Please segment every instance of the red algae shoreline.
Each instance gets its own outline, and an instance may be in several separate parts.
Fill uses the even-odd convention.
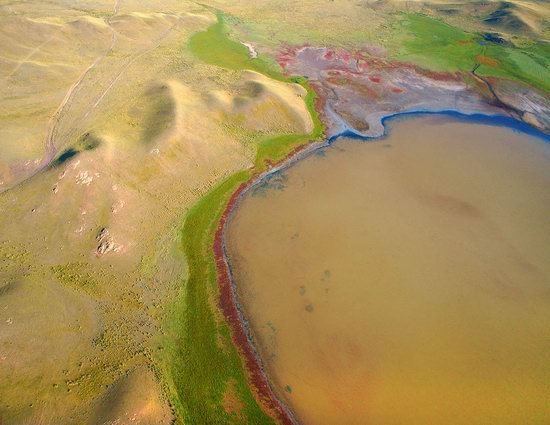
[[[220,292],[219,304],[225,318],[231,329],[233,342],[237,347],[244,361],[250,382],[257,396],[268,413],[272,414],[279,424],[294,425],[299,423],[290,408],[279,399],[272,387],[267,373],[254,343],[254,339],[247,320],[244,315],[237,295],[235,282],[226,249],[225,240],[226,229],[233,213],[243,197],[250,189],[259,184],[269,175],[289,166],[300,159],[329,144],[328,139],[317,142],[309,141],[292,149],[284,158],[275,163],[267,161],[268,169],[261,173],[253,174],[248,181],[241,183],[231,196],[221,215],[216,228],[213,247],[217,273],[217,279]]]
[[[223,236],[228,217],[236,206],[238,198],[243,194],[250,185],[250,181],[240,185],[232,195],[222,214],[221,218],[217,225],[213,247],[217,273],[217,277],[220,293],[220,298],[219,302],[225,318],[231,329],[233,342],[238,349],[243,359],[249,376],[249,380],[252,385],[264,408],[283,424],[292,424],[296,423],[290,411],[276,397],[270,385],[257,353],[252,343],[249,330],[237,300],[230,268],[225,252]]]

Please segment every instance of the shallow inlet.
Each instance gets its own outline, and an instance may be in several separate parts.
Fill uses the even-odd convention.
[[[392,121],[389,136],[375,143],[344,139],[275,175],[245,195],[227,230],[227,247],[240,299],[262,358],[279,397],[288,404],[303,424],[537,424],[550,423],[550,180],[550,144],[503,127],[468,123],[441,116]]]

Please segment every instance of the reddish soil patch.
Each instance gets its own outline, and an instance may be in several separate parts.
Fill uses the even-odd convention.
[[[462,76],[458,71],[454,73],[440,72],[431,71],[415,66],[415,71],[419,74],[423,75],[433,80],[446,82],[453,81],[462,81]]]
[[[493,58],[486,56],[482,55],[478,55],[477,54],[476,59],[480,64],[482,64],[494,67],[498,67],[499,63],[498,61]]]
[[[330,51],[328,51],[324,54],[324,58],[328,60],[332,60],[334,56],[334,52]]]
[[[356,93],[360,93],[364,98],[373,99],[380,99],[380,94],[376,90],[381,90],[372,88],[364,84],[359,80],[352,76],[348,78],[341,77],[339,78],[327,78],[326,82],[333,85],[345,87],[351,89]]]
[[[237,394],[236,388],[236,381],[230,379],[227,383],[226,389],[223,396],[223,404],[224,408],[227,413],[236,415],[242,421],[242,411],[244,408],[244,404],[239,398]]]

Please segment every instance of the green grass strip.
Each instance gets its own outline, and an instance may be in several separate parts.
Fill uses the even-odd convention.
[[[254,59],[250,57],[248,48],[242,44],[229,38],[224,15],[218,12],[217,16],[218,20],[205,31],[194,34],[190,39],[189,43],[189,47],[194,56],[205,63],[222,67],[234,70],[243,70],[245,69],[257,71],[271,78],[281,81],[287,81],[287,78],[278,70],[273,68],[273,63],[265,59],[260,56]]]
[[[323,136],[324,132],[324,127],[315,109],[315,103],[317,96],[305,78],[301,77],[292,77],[289,81],[299,84],[306,89],[307,93],[305,100],[306,106],[312,118],[314,126],[313,130],[311,134],[288,134],[267,138],[259,143],[255,163],[255,169],[258,171],[264,171],[266,165],[266,161],[271,161],[276,162],[284,159],[291,150],[305,143],[309,140],[317,140]]]
[[[216,276],[216,268],[212,248],[216,226],[231,195],[240,184],[250,179],[250,172],[244,171],[231,176],[199,201],[187,214],[182,232],[182,247],[185,253],[189,269],[188,278],[175,304],[175,308],[170,318],[169,328],[171,332],[168,341],[166,364],[164,369],[169,375],[178,418],[182,423],[203,424],[236,423],[246,418],[249,423],[262,424],[273,423],[272,419],[264,413],[256,401],[248,385],[241,359],[232,342],[229,326],[220,317],[215,304],[218,291]],[[229,381],[233,381],[237,395],[244,406],[240,417],[228,414],[223,407],[223,395]]]
[[[314,123],[313,134],[288,134],[267,139],[259,143],[254,169],[238,172],[221,183],[195,204],[186,215],[182,231],[182,247],[188,263],[188,277],[175,300],[165,325],[167,332],[158,361],[176,416],[176,423],[205,424],[237,423],[260,424],[273,423],[273,419],[264,412],[258,404],[248,384],[243,362],[232,340],[230,330],[217,306],[218,288],[214,253],[212,249],[217,225],[231,196],[240,185],[267,168],[266,160],[279,161],[297,146],[322,137],[324,128],[315,111],[315,95],[304,78],[288,79],[277,70],[269,69],[268,62],[260,59],[249,60],[247,48],[227,38],[223,17],[219,14],[218,21],[203,32],[195,34],[190,41],[189,47],[198,58],[207,63],[235,70],[252,69],[279,80],[301,84],[307,91],[305,101]],[[227,413],[223,405],[223,395],[230,380],[243,407],[239,415]]]

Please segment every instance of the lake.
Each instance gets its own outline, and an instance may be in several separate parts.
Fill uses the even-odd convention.
[[[226,244],[239,298],[259,352],[276,393],[304,424],[442,425],[447,424],[550,424],[550,199],[550,144],[537,138],[505,128],[438,115],[390,121],[388,136],[375,142],[341,138],[332,145],[271,176],[244,196],[227,229]]]

